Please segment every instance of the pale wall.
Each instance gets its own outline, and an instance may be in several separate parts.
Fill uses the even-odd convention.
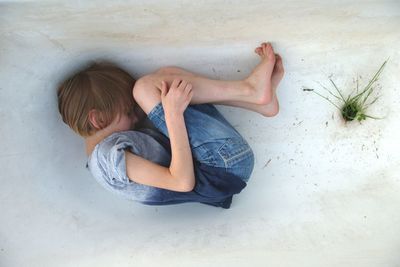
[[[146,1],[93,1],[93,5],[79,1],[36,3],[0,3],[0,146],[1,185],[0,204],[0,266],[8,267],[21,266],[234,266],[400,266],[400,212],[399,145],[400,1]],[[278,91],[282,111],[276,118],[266,118],[254,113],[232,108],[217,106],[243,135],[254,149],[256,160],[254,172],[246,189],[234,199],[231,209],[225,210],[195,203],[160,207],[145,206],[121,199],[100,187],[85,168],[86,161],[82,140],[62,124],[56,105],[55,86],[63,79],[89,60],[100,58],[116,60],[137,77],[166,65],[176,65],[214,78],[237,79],[244,78],[259,61],[253,49],[262,41],[271,41],[284,60],[286,75]],[[372,120],[344,125],[333,106],[318,96],[301,90],[304,85],[323,91],[318,82],[327,86],[330,75],[344,91],[349,92],[355,77],[360,74],[364,85],[384,60],[389,57],[389,62],[381,77],[380,99],[370,111],[371,115],[386,116],[384,120]]]

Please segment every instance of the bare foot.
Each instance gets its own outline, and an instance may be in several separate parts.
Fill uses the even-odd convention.
[[[261,46],[256,48],[256,53],[261,57],[261,61],[255,68],[246,80],[250,86],[254,91],[254,104],[268,104],[273,100],[272,79],[271,79],[275,64],[275,55],[271,43],[262,43]]]
[[[272,93],[272,99],[270,103],[263,105],[259,105],[259,109],[258,107],[256,111],[263,115],[268,117],[272,117],[278,114],[279,110],[279,103],[276,95],[276,91],[279,84],[282,79],[284,74],[284,70],[283,66],[282,59],[279,54],[275,54],[276,60],[273,71],[271,79]],[[256,53],[258,54],[259,53],[256,48]]]

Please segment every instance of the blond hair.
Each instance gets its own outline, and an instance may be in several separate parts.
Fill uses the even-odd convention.
[[[89,120],[89,112],[94,109],[100,113],[102,118],[96,118],[102,121],[102,129],[110,124],[118,114],[127,113],[133,108],[134,103],[132,91],[135,81],[128,73],[115,65],[108,62],[102,62],[93,64],[87,68],[77,73],[62,83],[58,88],[57,94],[58,98],[58,108],[63,120],[70,128],[83,137],[89,136],[98,131]]]

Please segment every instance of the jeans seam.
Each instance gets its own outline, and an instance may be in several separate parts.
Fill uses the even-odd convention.
[[[148,117],[150,120],[154,117],[157,116],[155,117],[161,118],[160,114],[162,111],[162,106],[161,102],[159,103],[154,107],[153,108],[148,115]]]
[[[252,150],[251,149],[250,146],[247,150],[243,151],[238,154],[234,155],[235,156],[228,158],[230,159],[225,159],[225,157],[224,157],[220,154],[222,159],[223,159],[225,165],[225,169],[226,168],[230,167],[228,166],[228,162],[229,162],[237,158],[242,156]]]
[[[163,114],[160,114],[162,110],[161,107],[162,107],[159,103],[158,106],[157,105],[148,116],[148,119],[154,123],[154,119],[155,120],[157,121],[157,125],[153,125],[158,129],[159,129],[159,127],[163,122],[164,124],[165,120],[164,116],[161,115]]]

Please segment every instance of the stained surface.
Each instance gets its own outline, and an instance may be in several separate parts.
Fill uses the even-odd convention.
[[[173,1],[134,1],[96,1],[92,4],[70,1],[66,3],[0,3],[0,10],[0,164],[1,168],[0,221],[0,266],[6,266],[328,266],[400,266],[400,216],[399,95],[400,2],[396,1],[300,1]],[[265,118],[255,113],[222,106],[217,107],[249,142],[256,156],[254,173],[246,189],[235,198],[231,209],[225,210],[198,204],[187,204],[164,207],[151,207],[125,201],[103,190],[86,171],[83,141],[63,124],[57,110],[55,90],[58,83],[88,61],[97,58],[111,59],[121,64],[137,77],[167,65],[175,65],[218,79],[243,79],[259,61],[253,49],[262,41],[271,41],[284,60],[286,75],[278,91],[281,111],[277,117]],[[360,84],[365,85],[383,61],[391,57],[381,77],[379,92],[382,96],[370,110],[371,115],[386,116],[382,119],[344,125],[338,113],[329,103],[313,94],[301,91],[303,86],[312,87],[324,92],[319,83],[329,87],[328,76],[347,94],[355,86],[354,79],[361,74]]]

